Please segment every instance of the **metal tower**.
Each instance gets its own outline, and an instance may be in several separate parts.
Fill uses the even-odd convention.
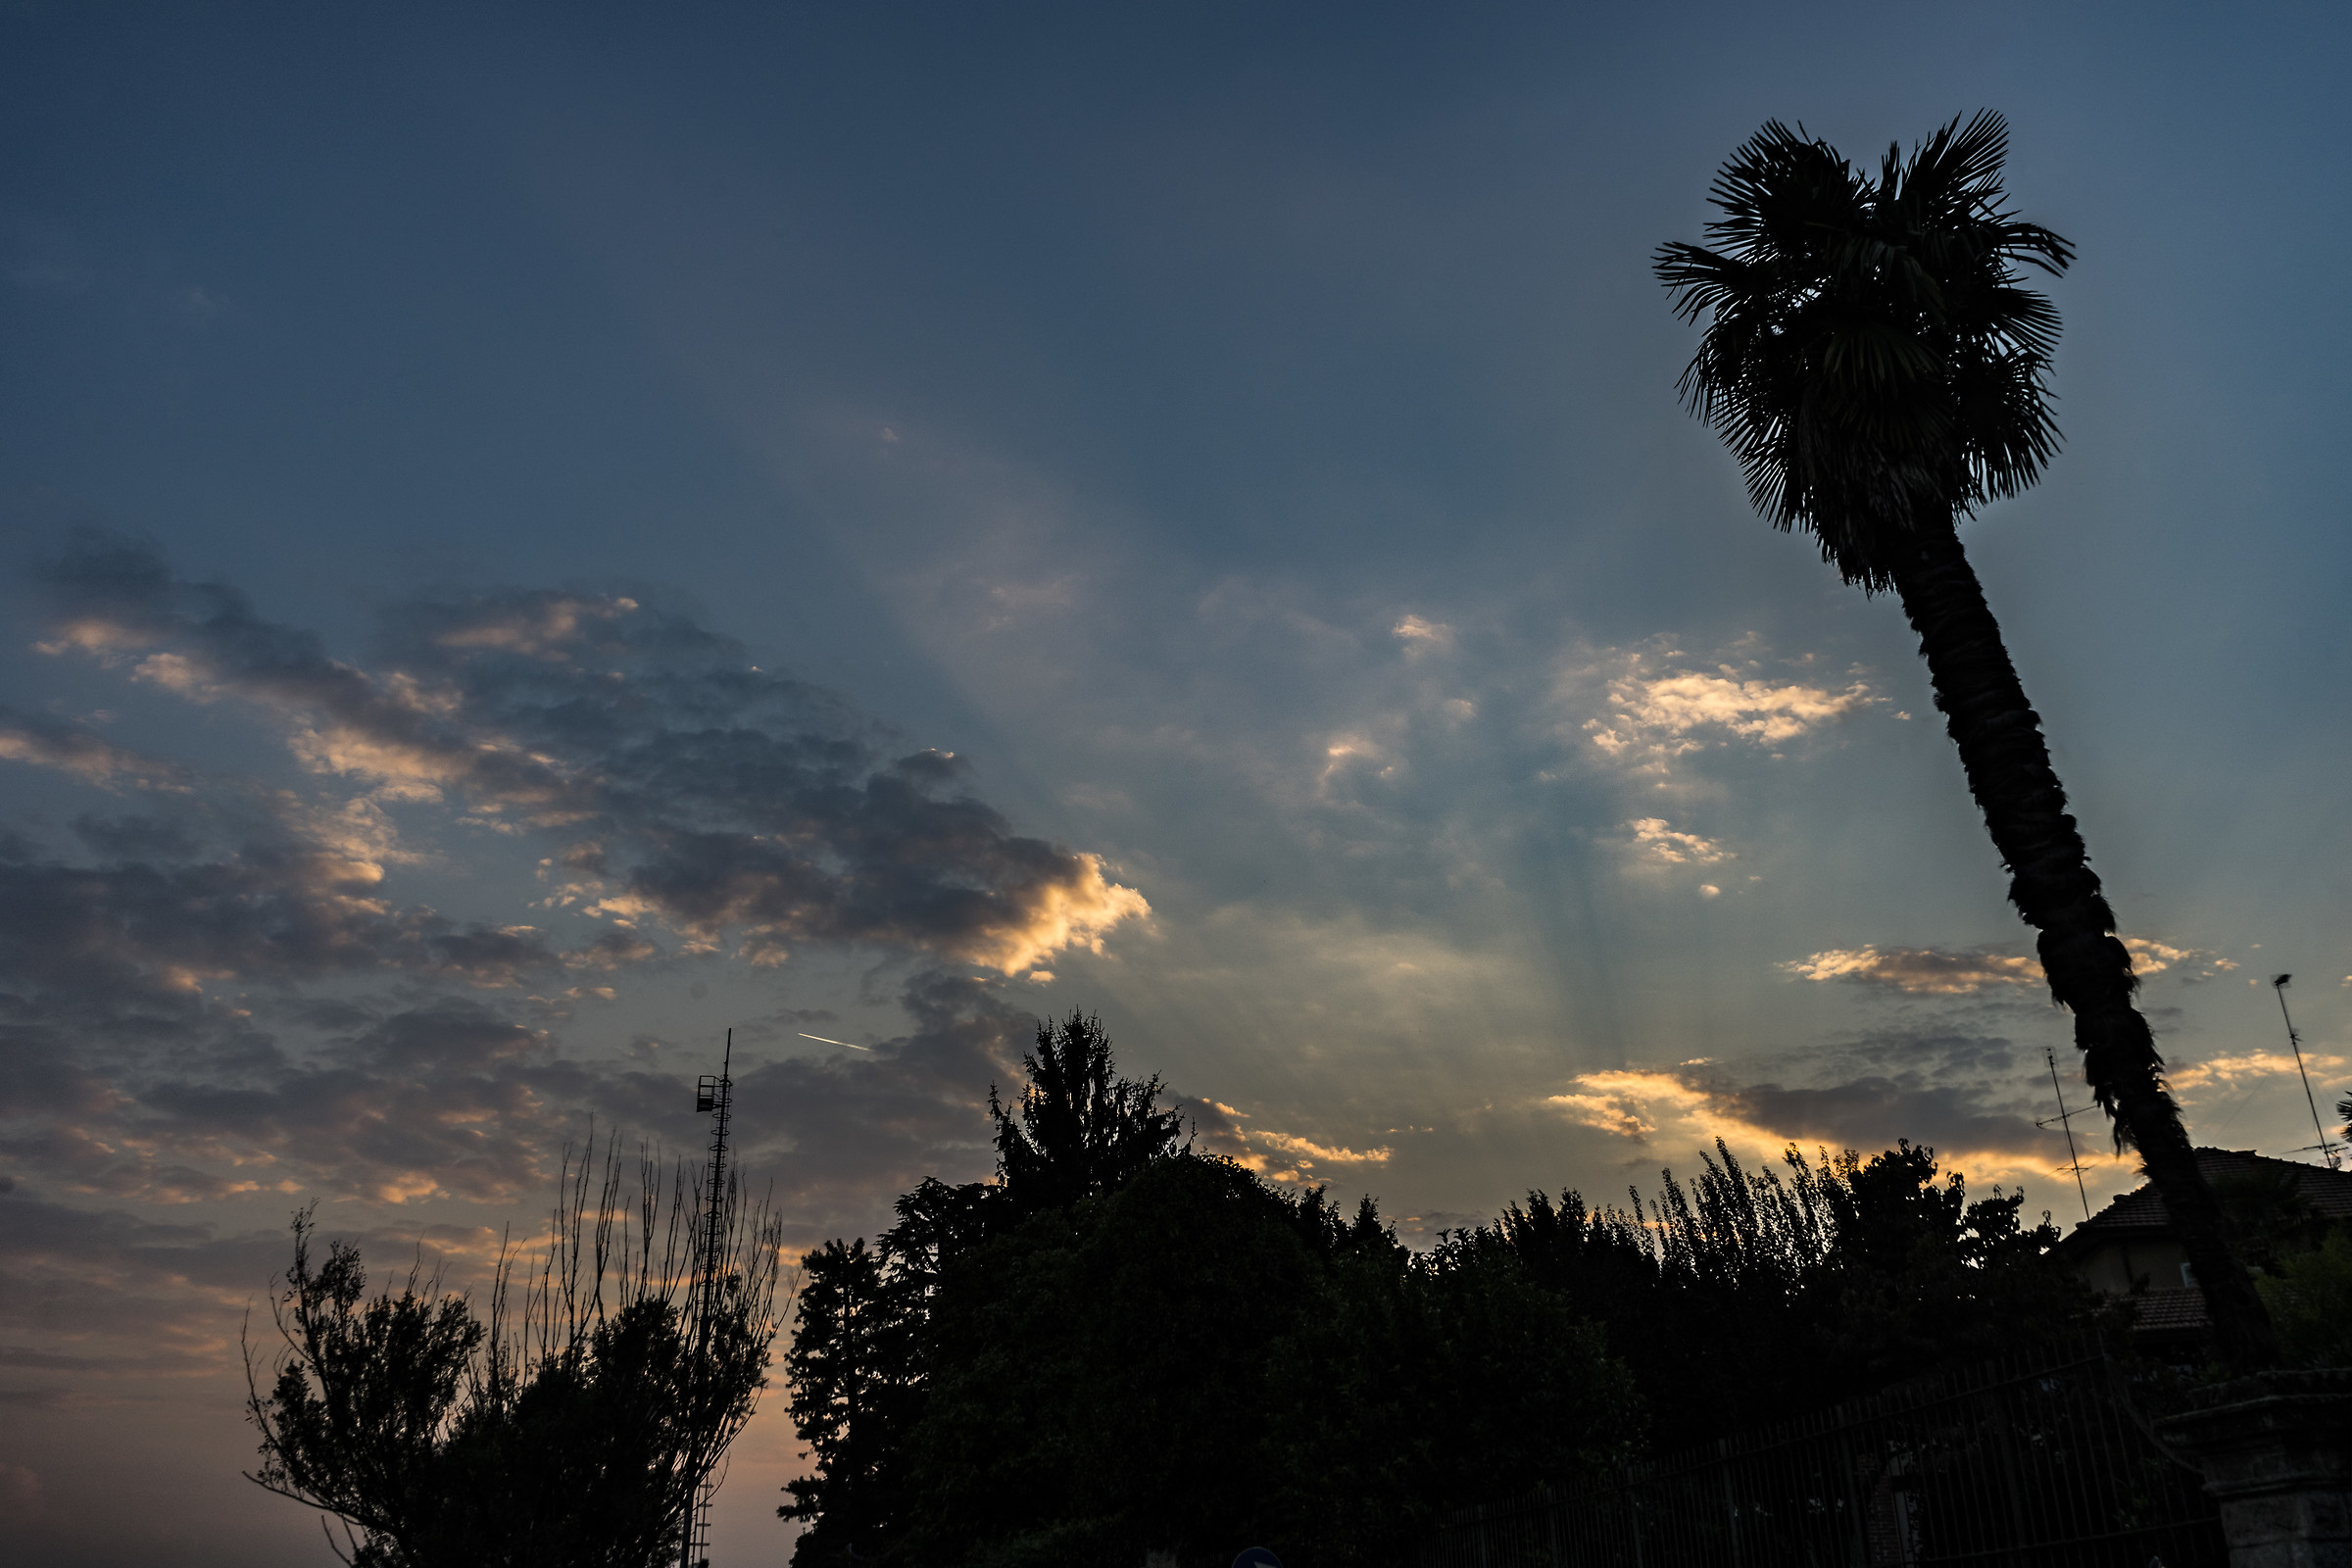
[[[2065,1105],[2062,1087],[2055,1065],[2054,1052],[2045,1046],[2045,1054],[2059,1109],[2058,1116],[2036,1121],[2036,1128],[2045,1128],[2056,1123],[2064,1129],[2069,1146],[2070,1163],[2064,1168],[2075,1176],[2085,1220],[2091,1217],[2082,1177],[2083,1169],[2071,1128],[2071,1116],[2083,1113],[2080,1110],[2071,1110]]]
[[[700,1076],[696,1093],[696,1112],[712,1116],[707,1198],[698,1261],[697,1342],[695,1352],[698,1358],[705,1354],[710,1325],[720,1307],[721,1280],[730,1217],[725,1200],[726,1156],[731,1115],[731,1029],[727,1030],[720,1074]],[[716,1483],[707,1475],[697,1486],[682,1535],[680,1568],[697,1568],[707,1561],[710,1509]]]
[[[2340,1156],[2338,1147],[2328,1136],[2318,1111],[2300,1049],[2300,1037],[2293,1024],[2285,1003],[2284,992],[2291,980],[2291,973],[2275,975],[2272,981],[2287,1029],[2290,1046],[2296,1061],[2319,1141],[2316,1145],[2294,1152],[2318,1152],[2329,1170],[2340,1170]]]

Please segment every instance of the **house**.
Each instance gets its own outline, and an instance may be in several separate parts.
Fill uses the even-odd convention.
[[[2109,1296],[2138,1293],[2133,1341],[2151,1348],[2189,1344],[2202,1337],[2207,1327],[2203,1301],[2162,1198],[2151,1183],[2116,1199],[2065,1238],[2055,1250],[2083,1278]],[[2352,1222],[2352,1172],[2263,1156],[2251,1151],[2195,1150],[2200,1171],[2238,1227],[2270,1222]]]

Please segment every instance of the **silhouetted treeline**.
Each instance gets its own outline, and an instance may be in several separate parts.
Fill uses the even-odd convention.
[[[2056,1228],[2021,1225],[2015,1196],[1971,1200],[1924,1148],[1788,1163],[1788,1173],[1745,1171],[1722,1146],[1688,1187],[1669,1176],[1656,1202],[1593,1209],[1577,1193],[1540,1194],[1418,1255],[1399,1245],[1369,1198],[1348,1217],[1316,1191],[1284,1191],[1232,1162],[1193,1152],[1153,1081],[1121,1081],[1098,1020],[1075,1015],[1040,1032],[1019,1102],[993,1100],[998,1179],[959,1187],[929,1180],[897,1201],[898,1221],[873,1244],[833,1242],[808,1256],[787,1377],[814,1474],[791,1485],[784,1516],[807,1522],[795,1568],[884,1559],[920,1568],[975,1568],[1211,1553],[1264,1541],[1306,1566],[1395,1560],[1436,1511],[1587,1474],[1647,1446],[1670,1447],[2078,1327],[2096,1311],[2095,1298],[2046,1255]]]
[[[1721,1141],[1688,1187],[1666,1171],[1656,1200],[1592,1209],[1573,1189],[1509,1205],[1494,1224],[1447,1237],[1438,1251],[1512,1259],[1581,1316],[1605,1327],[1609,1350],[1628,1364],[1648,1406],[1651,1442],[1667,1448],[1837,1400],[1941,1367],[1978,1361],[2106,1321],[2111,1308],[2049,1252],[2061,1236],[2048,1218],[2023,1225],[2019,1194],[1969,1200],[1959,1173],[1939,1175],[1933,1151],[1904,1144],[1864,1160],[1851,1152],[1807,1162],[1793,1147],[1782,1156],[1786,1171],[1745,1169]]]
[[[1365,1201],[1350,1220],[1316,1192],[1286,1194],[1230,1161],[1192,1152],[1153,1081],[1118,1081],[1100,1022],[1075,1015],[1040,1033],[1021,1101],[996,1110],[1000,1179],[956,1188],[931,1180],[898,1201],[899,1222],[876,1245],[831,1243],[805,1260],[798,1334],[787,1359],[794,1408],[817,1474],[793,1484],[786,1516],[812,1521],[794,1556],[798,1566],[875,1559],[938,1565],[1141,1561],[1147,1550],[1228,1551],[1249,1541],[1310,1542],[1326,1562],[1381,1559],[1440,1505],[1582,1470],[1624,1452],[1638,1430],[1638,1400],[1594,1330],[1509,1256],[1414,1257]]]

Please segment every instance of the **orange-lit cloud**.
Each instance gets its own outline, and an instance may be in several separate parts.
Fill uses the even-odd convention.
[[[1019,975],[1068,952],[1102,953],[1107,935],[1151,915],[1145,895],[1110,878],[1099,857],[1024,836],[969,791],[966,763],[947,752],[881,753],[871,724],[833,696],[751,665],[737,645],[636,598],[514,590],[409,601],[384,610],[389,668],[369,669],[327,657],[317,635],[265,620],[233,589],[176,579],[151,547],[91,531],[58,562],[52,584],[64,605],[49,653],[80,653],[191,702],[236,701],[273,724],[304,768],[366,792],[325,804],[279,792],[277,831],[297,837],[338,912],[404,918],[382,887],[387,867],[427,858],[401,843],[389,808],[451,805],[457,822],[510,837],[561,829],[587,845],[564,857],[571,877],[549,905],[639,934],[624,943],[598,938],[573,958],[607,967],[657,956],[664,939],[684,955],[731,953],[753,965],[775,965],[806,944],[907,950]],[[136,760],[84,732],[29,722],[0,728],[0,753],[108,780]],[[278,856],[268,864],[294,868],[303,856]]]
[[[2000,986],[2033,986],[2044,983],[2040,964],[2033,956],[1979,950],[1881,948],[1867,947],[1849,950],[1828,950],[1783,965],[1788,972],[1812,981],[1846,981],[1880,985],[1917,995],[1961,995]]]
[[[1392,635],[1401,643],[1408,658],[1427,653],[1451,651],[1455,643],[1456,633],[1452,625],[1408,613],[1400,618],[1392,629]]]
[[[2185,1090],[2208,1088],[2231,1089],[2257,1080],[2298,1076],[2296,1057],[2285,1052],[2257,1051],[2210,1057],[2202,1061],[2169,1068],[2165,1076],[2174,1089]],[[2331,1074],[2352,1064],[2352,1059],[2336,1054],[2308,1051],[2303,1054],[2303,1068]]]
[[[1913,995],[1965,995],[2005,987],[2038,987],[2047,983],[2038,958],[2007,947],[1957,949],[1868,947],[1824,951],[1781,965],[1789,973],[1808,980],[1852,982],[1882,986]],[[2178,948],[2151,939],[2125,937],[2136,974],[2145,977],[2180,968],[2189,980],[2209,979],[2238,967],[2233,961],[2205,951]]]
[[[1842,685],[1767,676],[1758,661],[1720,663],[1711,671],[1672,665],[1652,670],[1652,662],[1681,657],[1670,652],[1623,656],[1623,667],[1606,681],[1603,712],[1586,719],[1582,726],[1593,746],[1612,760],[1660,772],[1676,758],[1715,746],[1742,743],[1766,749],[1782,746],[1882,702],[1863,681],[1851,678]]]
[[[0,710],[0,760],[63,771],[102,788],[124,784],[146,789],[185,791],[189,772],[181,766],[143,756],[106,741],[86,728]]]
[[[1646,817],[1634,820],[1627,825],[1633,830],[1637,846],[1662,861],[1678,864],[1714,864],[1737,856],[1717,842],[1695,834],[1674,830],[1665,818]]]
[[[1328,1177],[1330,1166],[1357,1168],[1388,1164],[1394,1153],[1392,1147],[1382,1146],[1359,1150],[1274,1130],[1241,1126],[1251,1118],[1250,1114],[1210,1099],[1178,1100],[1177,1107],[1191,1126],[1196,1149],[1229,1158],[1274,1182],[1309,1183]]]
[[[983,923],[960,948],[960,956],[1012,977],[1074,948],[1101,955],[1105,937],[1125,922],[1148,920],[1152,909],[1141,893],[1107,879],[1100,857],[1083,853],[1072,856],[1061,875],[1034,886],[1005,920]]]
[[[1772,1159],[1790,1144],[1873,1153],[1904,1138],[1936,1148],[1944,1167],[1966,1170],[1975,1181],[2048,1180],[2057,1173],[2061,1152],[2028,1115],[1985,1102],[1983,1086],[1942,1085],[1876,1074],[1814,1087],[1739,1083],[1717,1064],[1697,1060],[1669,1068],[1629,1067],[1583,1073],[1541,1102],[1572,1123],[1603,1133],[1671,1163],[1720,1140],[1743,1156]],[[2098,1163],[2104,1155],[2087,1150],[2084,1157]]]

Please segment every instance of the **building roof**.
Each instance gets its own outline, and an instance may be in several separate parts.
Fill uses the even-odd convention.
[[[2209,1185],[2255,1177],[2277,1178],[2281,1173],[2293,1173],[2300,1195],[2320,1217],[2338,1220],[2352,1219],[2352,1173],[2260,1155],[2252,1152],[2199,1148],[2195,1152],[2199,1169]],[[2171,1219],[2163,1200],[2152,1183],[2117,1198],[2092,1217],[2078,1224],[2062,1246],[2070,1250],[2091,1248],[2105,1241],[2171,1233]]]
[[[2149,1338],[2199,1335],[2205,1332],[2209,1323],[2202,1292],[2194,1288],[2146,1291],[2132,1298],[2135,1310],[2132,1331],[2135,1338]]]

